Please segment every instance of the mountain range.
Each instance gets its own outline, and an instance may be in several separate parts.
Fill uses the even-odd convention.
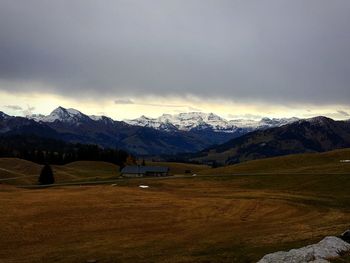
[[[172,115],[164,114],[158,118],[149,118],[145,116],[132,120],[117,121],[105,116],[89,116],[75,109],[67,109],[59,107],[47,115],[32,115],[25,117],[16,117],[0,112],[0,136],[34,136],[53,139],[71,143],[96,144],[106,148],[115,148],[122,149],[139,156],[167,156],[181,154],[181,158],[199,162],[209,162],[213,161],[223,164],[229,164],[254,159],[294,153],[323,151],[346,147],[350,147],[350,134],[349,121],[337,121],[324,117],[318,117],[310,119],[285,118],[279,119],[264,118],[258,121],[252,120],[227,120],[212,113],[191,112]]]
[[[252,121],[243,122],[242,120],[228,121],[212,113],[207,114],[197,112],[185,113],[174,115],[165,114],[156,119],[147,118],[143,116],[134,120],[117,121],[105,116],[89,116],[75,109],[67,109],[59,106],[48,115],[32,115],[25,117],[15,117],[7,115],[4,113],[0,113],[0,134],[4,135],[19,134],[30,134],[62,140],[67,142],[97,144],[103,147],[118,148],[126,150],[134,154],[141,155],[151,155],[174,154],[182,152],[196,152],[215,144],[220,144],[232,139],[243,135],[254,130],[283,125],[287,122],[295,121],[295,119],[264,119],[258,122]]]
[[[296,118],[283,118],[279,119],[275,118],[272,119],[268,118],[263,118],[260,120],[249,120],[243,119],[227,120],[213,113],[191,112],[187,113],[181,113],[172,115],[170,114],[164,114],[157,118],[151,118],[144,116],[144,115],[136,119],[128,120],[124,120],[127,124],[153,128],[160,130],[169,131],[180,130],[184,131],[203,130],[210,129],[215,132],[234,133],[241,129],[245,129],[247,131],[252,131],[258,129],[264,129],[281,126],[299,120]]]
[[[320,116],[313,118],[300,120],[283,126],[262,130],[257,130],[239,137],[217,146],[210,147],[200,152],[186,157],[192,161],[205,162],[216,162],[220,164],[232,164],[250,160],[298,153],[321,152],[342,148],[346,148],[350,147],[350,121],[336,121],[329,118]]]

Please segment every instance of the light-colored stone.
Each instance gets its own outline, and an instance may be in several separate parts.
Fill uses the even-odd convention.
[[[323,259],[317,259],[315,260],[308,263],[331,263],[327,260]]]
[[[297,249],[293,249],[287,252],[282,251],[265,255],[258,263],[306,263],[320,263],[327,262],[326,258],[327,259],[338,257],[340,253],[350,251],[350,244],[346,242],[339,238],[330,236],[325,238],[318,243]]]

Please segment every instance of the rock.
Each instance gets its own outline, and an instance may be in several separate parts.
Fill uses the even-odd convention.
[[[326,259],[334,258],[339,257],[342,252],[350,251],[350,244],[346,242],[339,238],[330,236],[325,238],[318,243],[297,249],[293,249],[287,252],[282,252],[284,251],[269,254],[264,256],[258,263],[273,263],[277,262],[292,263],[306,263],[310,262],[317,263],[321,263],[328,262]]]
[[[315,260],[308,263],[331,263],[327,260],[323,259],[317,259]]]
[[[340,238],[345,241],[345,242],[350,243],[350,230],[346,230],[345,232],[341,234]]]

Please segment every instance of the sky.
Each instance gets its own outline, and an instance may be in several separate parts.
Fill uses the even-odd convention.
[[[68,0],[53,1],[39,0],[0,0],[0,110],[13,115],[25,115],[33,113],[49,114],[57,106],[76,108],[87,114],[106,115],[116,119],[135,118],[141,115],[156,117],[164,113],[174,113],[194,111],[213,112],[227,118],[296,117],[304,118],[322,115],[337,119],[350,119],[350,15],[350,1],[338,0],[264,0],[147,0]]]

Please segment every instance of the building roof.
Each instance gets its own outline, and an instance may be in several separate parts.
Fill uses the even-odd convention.
[[[151,173],[167,173],[169,170],[169,168],[164,166],[127,166],[123,168],[121,172],[123,174],[144,174],[148,172]]]

